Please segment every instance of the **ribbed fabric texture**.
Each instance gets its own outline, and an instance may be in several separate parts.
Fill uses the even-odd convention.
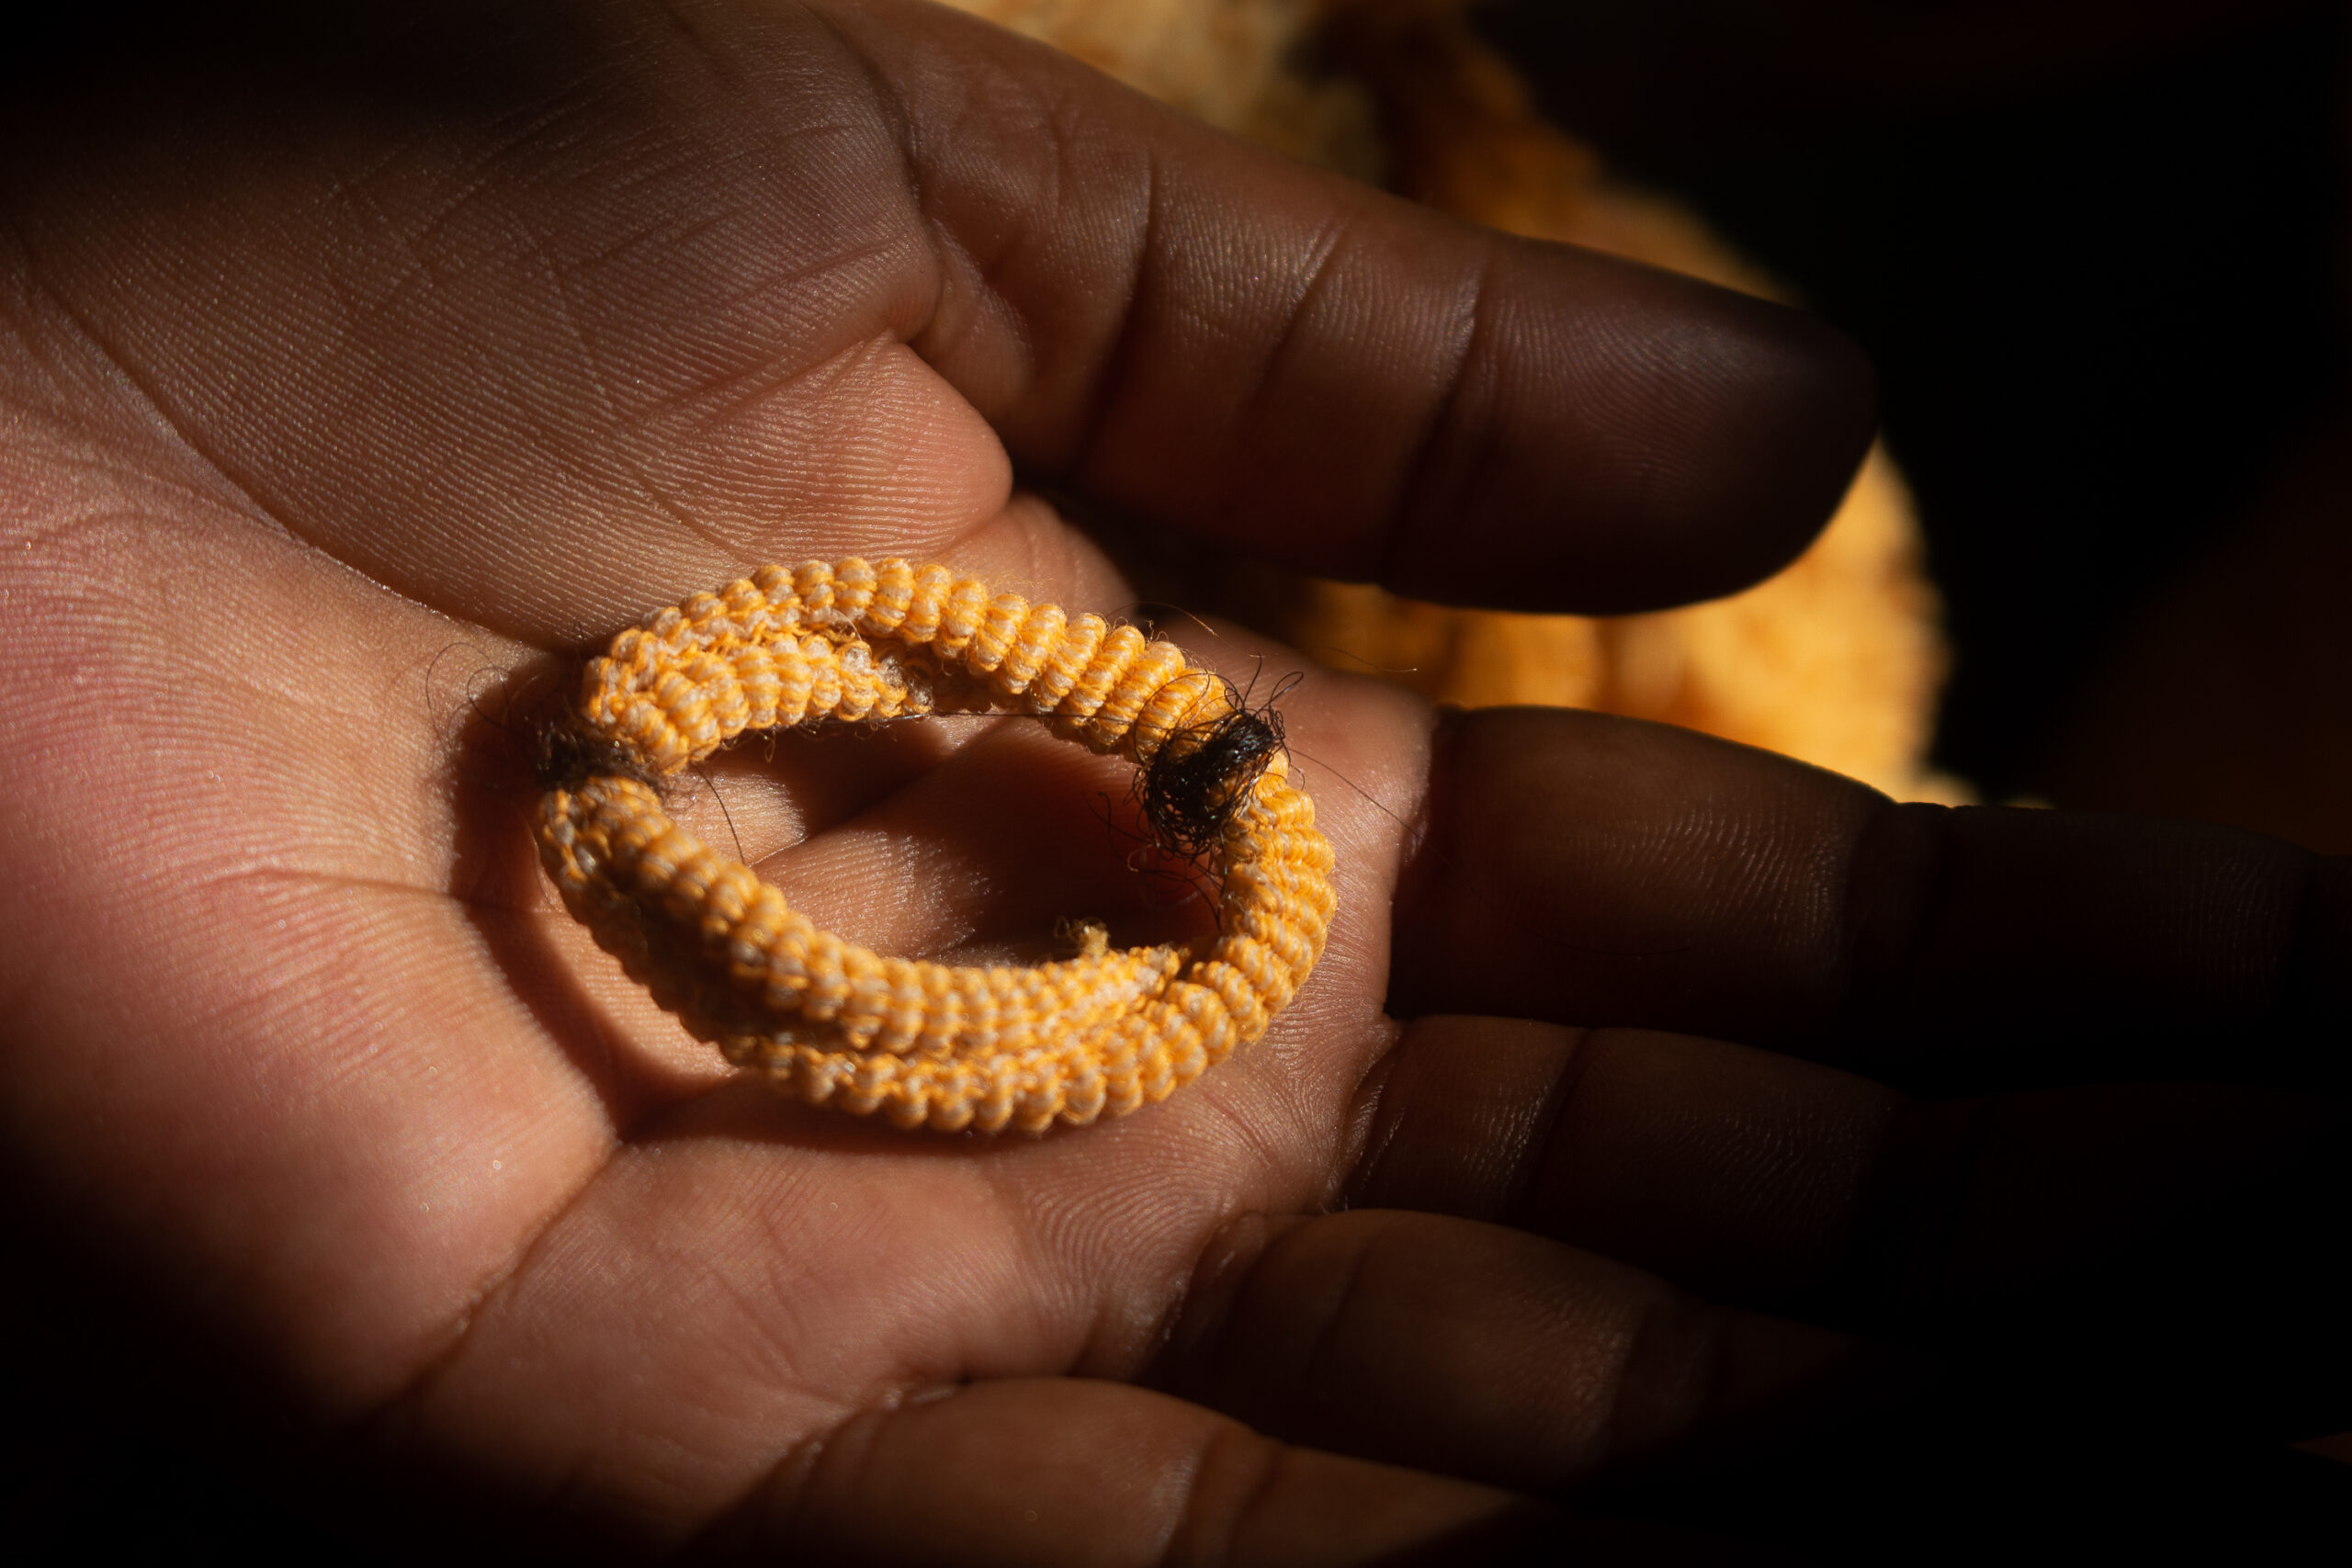
[[[1178,946],[1113,950],[1100,927],[1084,930],[1077,957],[1031,967],[960,967],[888,957],[821,931],[746,867],[708,848],[668,818],[654,783],[709,756],[745,731],[987,708],[1044,716],[1058,733],[1148,770],[1221,743],[1238,702],[1230,683],[1133,628],[1002,593],[938,565],[847,560],[763,571],[649,616],[586,667],[565,754],[582,761],[542,796],[536,828],[543,862],[570,909],[688,1030],[810,1103],[885,1115],[899,1127],[1033,1131],[1120,1114],[1161,1099],[1263,1032],[1320,957],[1336,905],[1332,852],[1279,746],[1247,748],[1207,802],[1221,879],[1220,937],[1198,960]]]

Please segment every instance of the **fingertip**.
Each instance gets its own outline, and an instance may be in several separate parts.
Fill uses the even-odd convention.
[[[1506,247],[1492,272],[1480,327],[1430,441],[1377,577],[1384,584],[1419,597],[1501,608],[1615,614],[1719,596],[1761,580],[1800,553],[1837,509],[1876,428],[1876,373],[1857,344],[1831,325],[1790,308],[1632,264],[1529,242],[1497,242]]]

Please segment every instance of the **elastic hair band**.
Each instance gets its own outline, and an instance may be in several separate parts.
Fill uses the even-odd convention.
[[[1230,682],[1133,627],[1000,593],[940,566],[852,559],[762,571],[649,616],[586,666],[574,711],[547,734],[536,838],[566,907],[690,1032],[801,1099],[915,1128],[1042,1131],[1056,1121],[1081,1124],[1157,1101],[1263,1033],[1320,957],[1336,906],[1332,852],[1291,771],[1275,716],[1246,708]],[[1213,858],[1220,878],[1220,936],[1200,958],[1178,945],[1113,950],[1101,925],[1080,927],[1077,956],[1034,966],[956,966],[884,956],[819,929],[747,867],[701,843],[665,813],[660,784],[748,731],[985,709],[1039,716],[1059,735],[1137,764],[1148,818],[1166,844]]]

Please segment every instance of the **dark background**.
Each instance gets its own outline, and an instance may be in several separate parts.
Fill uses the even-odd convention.
[[[1864,345],[1881,367],[1885,438],[1915,488],[1956,654],[1934,755],[1994,799],[2047,792],[2045,760],[2103,648],[2151,591],[2234,524],[2251,493],[2342,389],[2343,14],[2335,5],[2165,0],[1510,0],[1476,13],[1479,27],[1531,78],[1550,118],[1599,146],[1623,173],[1680,196]]]

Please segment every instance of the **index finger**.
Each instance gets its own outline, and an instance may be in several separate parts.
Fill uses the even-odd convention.
[[[826,13],[882,71],[928,218],[951,242],[936,310],[914,342],[992,420],[1019,460],[1145,518],[1325,575],[1378,581],[1424,598],[1514,608],[1615,611],[1715,595],[1760,578],[1792,556],[1826,519],[1850,479],[1874,423],[1871,372],[1850,342],[1800,313],[1617,259],[1483,231],[1213,133],[1016,40],[978,29],[908,29],[891,8]]]

